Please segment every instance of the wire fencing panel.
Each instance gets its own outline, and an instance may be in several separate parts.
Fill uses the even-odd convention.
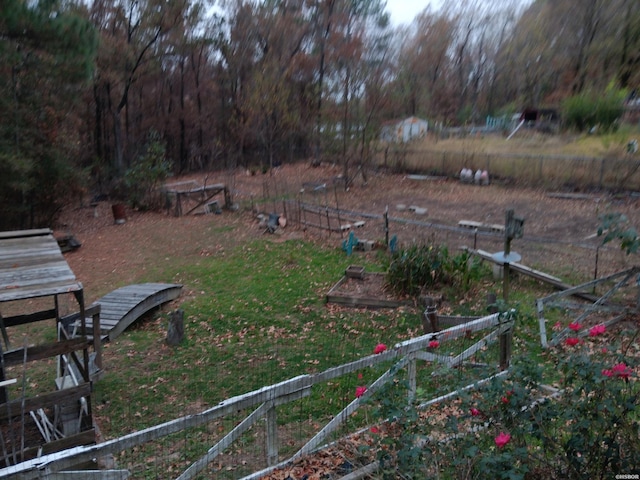
[[[631,157],[625,158],[604,158],[551,155],[512,154],[468,152],[451,152],[414,149],[404,145],[395,147],[379,155],[375,162],[376,166],[399,172],[413,171],[427,174],[457,177],[463,168],[487,170],[492,177],[508,183],[532,187],[555,188],[568,187],[582,189],[632,189],[640,183],[640,161]]]

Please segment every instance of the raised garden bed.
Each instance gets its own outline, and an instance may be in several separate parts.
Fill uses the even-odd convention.
[[[409,305],[413,304],[412,300],[407,298],[400,299],[387,289],[385,285],[385,273],[366,273],[363,267],[355,266],[349,266],[346,270],[344,275],[329,291],[326,296],[326,302],[346,306],[364,308],[396,308],[400,306]]]

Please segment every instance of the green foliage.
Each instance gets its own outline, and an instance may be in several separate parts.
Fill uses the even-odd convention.
[[[597,126],[602,132],[608,132],[616,128],[618,120],[622,116],[624,107],[624,99],[626,96],[626,91],[616,89],[611,86],[602,93],[595,94],[585,93],[569,97],[563,102],[563,115],[566,127],[582,132]]]
[[[601,224],[598,229],[598,236],[604,235],[603,244],[616,240],[620,242],[620,248],[628,254],[637,253],[640,244],[640,240],[636,229],[630,225],[626,215],[618,213],[608,213],[600,216]]]
[[[72,5],[55,1],[26,2],[18,0],[0,1],[0,109],[3,113],[0,119],[0,201],[3,206],[2,229],[51,226],[63,203],[81,192],[83,179],[78,160],[80,156],[76,109],[83,88],[92,72],[98,36],[90,23]]]
[[[402,295],[417,296],[425,289],[447,286],[454,286],[459,287],[466,291],[470,288],[471,280],[479,278],[482,272],[480,262],[467,252],[462,252],[455,256],[451,256],[446,246],[436,246],[430,244],[413,245],[408,248],[395,251],[390,258],[386,278],[387,284],[397,293]]]
[[[165,158],[165,148],[158,133],[153,130],[149,135],[145,150],[132,167],[125,172],[123,179],[124,194],[133,208],[150,209],[161,208],[163,199],[159,187],[169,175],[171,170],[171,163]]]

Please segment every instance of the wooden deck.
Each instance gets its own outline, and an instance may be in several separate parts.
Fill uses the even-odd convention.
[[[100,329],[104,340],[113,340],[140,317],[152,309],[177,298],[181,294],[182,284],[149,283],[124,286],[112,291],[94,303],[100,305]],[[92,320],[87,318],[87,330],[92,331]]]

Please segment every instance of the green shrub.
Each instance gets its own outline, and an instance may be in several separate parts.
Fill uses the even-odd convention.
[[[417,297],[424,289],[439,288],[445,286],[451,286],[458,287],[466,291],[470,288],[471,281],[478,278],[481,274],[480,261],[472,257],[467,251],[452,257],[446,246],[436,246],[432,244],[423,245],[413,245],[408,248],[395,251],[390,258],[386,276],[387,285],[397,294]]]
[[[566,127],[571,129],[575,129],[582,132],[596,126],[603,132],[607,132],[615,130],[619,119],[622,115],[624,111],[624,99],[626,95],[625,91],[609,86],[604,92],[595,94],[589,93],[584,93],[567,98],[563,103],[563,115]]]
[[[170,174],[172,164],[165,158],[165,148],[157,132],[153,131],[149,134],[144,153],[136,161],[125,173],[123,179],[124,195],[133,208],[154,209],[161,207],[163,203],[162,193],[158,188]]]

